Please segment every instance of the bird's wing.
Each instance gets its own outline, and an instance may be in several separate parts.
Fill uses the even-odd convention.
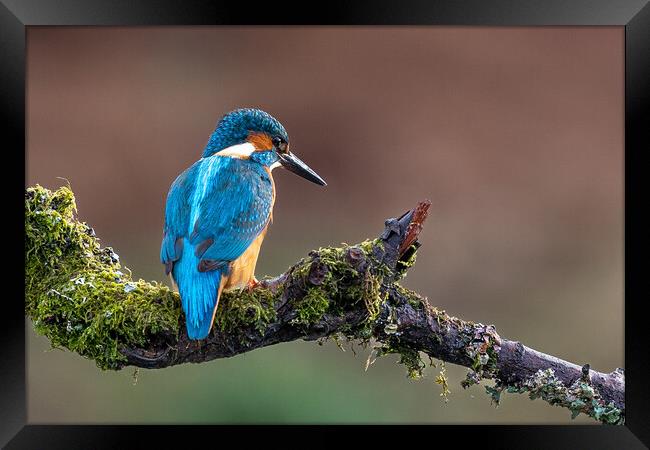
[[[194,249],[195,255],[201,260],[198,267],[200,271],[208,271],[221,267],[223,263],[235,260],[246,250],[267,225],[270,217],[273,200],[273,189],[269,175],[262,167],[244,160],[224,157],[216,157],[218,166],[210,180],[197,206],[199,210],[191,215],[194,225],[188,240]]]
[[[171,186],[167,198],[165,212],[165,224],[163,230],[163,237],[160,254],[161,262],[166,266],[166,275],[171,272],[174,262],[178,260],[182,253],[183,237],[186,236],[190,217],[190,197],[192,193],[191,176],[196,169],[196,163],[178,176]]]

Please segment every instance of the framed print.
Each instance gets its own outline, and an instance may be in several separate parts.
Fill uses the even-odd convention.
[[[139,441],[192,433],[202,440],[233,425],[423,425],[415,433],[450,432],[462,425],[468,441],[515,449],[533,442],[545,448],[643,448],[649,443],[642,327],[641,205],[647,114],[649,8],[646,2],[423,2],[323,5],[317,19],[300,10],[286,13],[269,4],[256,8],[209,2],[59,2],[2,0],[2,91],[8,154],[25,156],[5,165],[8,176],[24,163],[24,232],[24,306],[9,295],[4,331],[2,443],[10,448],[123,448]],[[18,180],[5,196],[18,209]],[[374,437],[398,428],[372,428]]]

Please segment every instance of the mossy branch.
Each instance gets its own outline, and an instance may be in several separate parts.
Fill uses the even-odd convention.
[[[120,369],[128,365],[149,368],[159,368],[190,362],[197,363],[235,355],[266,346],[299,339],[310,340],[341,336],[373,345],[374,356],[399,352],[411,378],[420,376],[425,365],[419,353],[470,368],[462,387],[478,383],[484,378],[496,381],[485,389],[498,405],[502,392],[528,393],[531,399],[540,397],[550,403],[568,408],[574,417],[582,412],[604,423],[623,424],[625,415],[624,376],[622,368],[606,374],[553,357],[500,337],[493,326],[459,319],[437,309],[418,294],[399,285],[399,281],[414,262],[419,243],[417,239],[430,204],[423,202],[397,219],[388,219],[382,234],[376,239],[336,248],[321,248],[310,253],[277,278],[266,280],[256,289],[223,293],[213,329],[208,338],[200,342],[188,340],[178,294],[158,282],[133,281],[129,270],[121,268],[118,257],[109,246],[102,249],[91,227],[74,219],[76,208],[72,191],[67,186],[52,192],[38,185],[27,189],[25,194],[26,256],[25,306],[37,332],[49,338],[53,346],[66,348],[94,360],[101,369]],[[444,367],[437,379],[446,396],[448,388]]]

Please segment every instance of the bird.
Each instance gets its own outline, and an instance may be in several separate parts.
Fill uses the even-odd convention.
[[[289,137],[283,125],[267,112],[252,108],[241,108],[227,113],[219,120],[204,149],[201,158],[180,174],[171,185],[166,200],[160,258],[166,272],[178,289],[185,316],[187,335],[190,340],[206,339],[211,331],[222,291],[243,288],[254,289],[259,283],[254,273],[261,246],[272,219],[276,193],[272,170],[278,167],[282,167],[318,185],[325,186],[327,182],[290,151]]]

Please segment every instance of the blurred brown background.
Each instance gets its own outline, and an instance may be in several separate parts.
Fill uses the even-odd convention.
[[[105,244],[113,247],[138,278],[166,280],[158,257],[166,193],[175,176],[198,159],[218,119],[227,111],[243,106],[263,108],[282,121],[291,136],[293,150],[330,183],[323,189],[280,169],[274,173],[278,190],[273,224],[263,246],[257,276],[277,274],[317,246],[353,243],[378,235],[386,218],[399,215],[425,197],[432,201],[432,214],[421,236],[418,262],[404,282],[453,315],[496,325],[501,336],[517,339],[537,349],[606,372],[623,365],[623,147],[624,36],[622,27],[469,28],[465,27],[248,27],[28,28],[27,180],[54,189],[69,180],[76,195],[80,217],[92,225]],[[50,350],[47,339],[36,335],[28,322],[28,414],[30,423],[220,423],[224,422],[321,423],[595,423],[582,417],[572,422],[568,411],[508,393],[497,410],[479,385],[464,391],[459,384],[466,369],[448,365],[452,393],[448,405],[443,404],[433,368],[422,381],[410,381],[394,356],[382,357],[364,373],[367,350],[341,352],[335,345],[300,342],[279,345],[224,360],[152,371],[141,370],[134,386],[131,369],[102,373],[93,363],[67,351]]]

